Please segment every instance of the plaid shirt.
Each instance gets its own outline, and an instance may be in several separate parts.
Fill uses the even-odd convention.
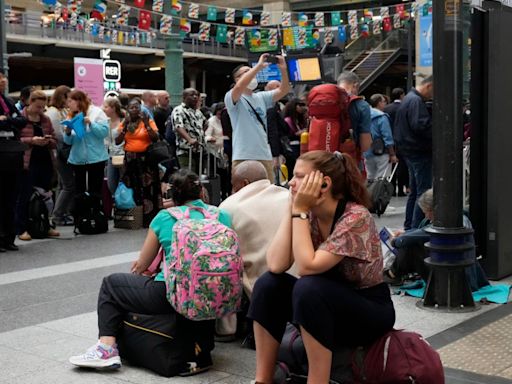
[[[204,145],[205,143],[203,125],[204,127],[205,118],[200,110],[187,107],[183,102],[182,104],[173,109],[172,116],[173,129],[176,133],[176,141],[177,147],[182,151],[178,151],[178,154],[188,152],[189,146],[186,140],[180,136],[180,135],[177,131],[178,128],[183,128],[191,138],[197,139],[200,144]]]

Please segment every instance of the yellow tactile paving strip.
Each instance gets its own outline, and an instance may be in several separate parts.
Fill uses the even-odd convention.
[[[512,380],[512,314],[501,319],[489,324],[474,332],[458,340],[439,349],[442,361],[445,367],[467,371],[485,375],[498,376]]]

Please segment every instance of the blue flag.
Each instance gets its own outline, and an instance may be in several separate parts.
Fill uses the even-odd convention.
[[[71,119],[67,120],[61,121],[61,124],[73,130],[78,138],[82,139],[85,135],[85,129],[84,116],[82,112],[81,112]]]
[[[338,39],[340,43],[345,43],[347,39],[346,32],[346,30],[345,25],[343,25],[338,27]]]

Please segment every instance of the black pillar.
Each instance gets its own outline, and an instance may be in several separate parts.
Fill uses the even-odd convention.
[[[433,167],[434,213],[433,227],[427,231],[431,234],[431,241],[425,245],[431,254],[426,263],[432,269],[423,300],[419,303],[420,307],[446,311],[467,311],[476,309],[465,274],[465,268],[474,263],[474,255],[469,252],[474,246],[467,240],[473,230],[463,228],[462,148],[463,143],[462,102],[463,80],[463,47],[462,0],[435,0],[433,4],[433,64],[434,86],[433,123]]]

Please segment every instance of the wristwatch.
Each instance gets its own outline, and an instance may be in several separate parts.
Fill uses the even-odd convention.
[[[304,220],[309,219],[309,214],[305,212],[302,212],[298,213],[292,213],[292,218],[299,218]]]

